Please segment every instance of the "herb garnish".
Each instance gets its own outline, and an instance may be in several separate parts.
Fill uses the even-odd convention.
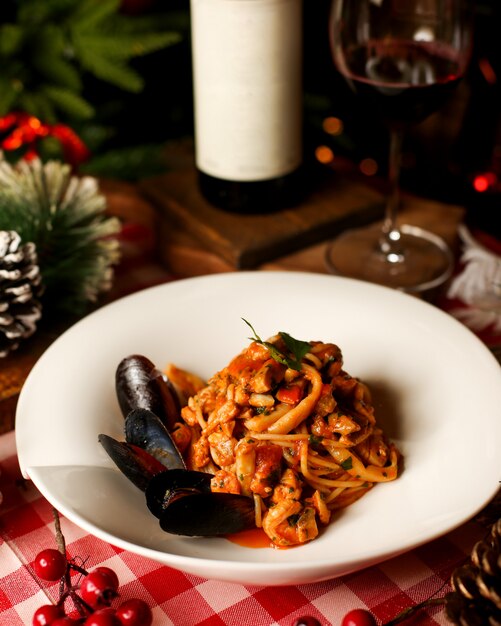
[[[242,318],[244,322],[248,325],[255,336],[248,338],[266,347],[269,351],[272,358],[279,363],[285,365],[290,368],[299,371],[301,370],[301,359],[310,351],[311,347],[309,343],[304,341],[298,340],[285,332],[280,332],[278,333],[287,347],[294,356],[294,359],[284,354],[275,346],[269,342],[263,340],[259,337],[251,324],[246,319]]]
[[[353,460],[351,456],[350,456],[342,462],[341,461],[340,465],[344,470],[349,470],[353,468]]]

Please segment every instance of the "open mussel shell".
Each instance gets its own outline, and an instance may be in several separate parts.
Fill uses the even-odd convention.
[[[119,363],[115,376],[115,385],[117,397],[123,416],[127,416],[131,410],[141,408],[150,410],[157,415],[167,428],[172,429],[179,418],[181,409],[179,399],[173,385],[156,367],[147,357],[135,354],[126,357]]]
[[[132,444],[116,440],[105,434],[99,434],[98,440],[119,469],[133,484],[144,492],[156,474],[165,471],[164,466],[158,461],[142,449]]]
[[[173,469],[164,471],[154,476],[149,482],[145,491],[147,505],[149,509],[156,517],[160,518],[170,499],[175,492],[181,490],[187,490],[197,493],[210,493],[212,475],[208,473],[179,469]]]
[[[160,462],[168,469],[186,469],[185,463],[181,454],[171,437],[167,429],[157,415],[151,411],[146,409],[135,409],[128,414],[125,420],[125,437],[127,442],[138,446],[146,451]]]
[[[165,531],[176,535],[209,537],[222,536],[234,533],[255,527],[255,516],[253,500],[245,496],[226,493],[210,493],[194,492],[190,490],[177,490],[170,498],[159,519],[161,528]]]

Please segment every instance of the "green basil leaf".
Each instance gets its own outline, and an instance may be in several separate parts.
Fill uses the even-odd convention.
[[[294,369],[300,369],[300,365],[302,359],[311,349],[310,343],[300,340],[296,339],[287,333],[280,331],[279,334],[283,340],[289,350],[294,354],[296,362],[299,366],[299,367]]]
[[[288,357],[280,351],[277,347],[270,343],[262,340],[256,332],[252,325],[246,320],[243,318],[241,319],[249,326],[253,333],[253,337],[249,337],[250,340],[255,341],[268,349],[272,358],[279,363],[297,371],[301,371],[301,360],[311,348],[309,343],[294,338],[285,332],[279,332],[280,337],[282,338],[287,347],[293,354],[295,358]]]

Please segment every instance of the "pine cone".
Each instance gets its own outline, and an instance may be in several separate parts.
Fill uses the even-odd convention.
[[[14,231],[6,231],[0,230],[0,358],[5,356],[12,350],[17,348],[21,340],[33,334],[36,329],[36,324],[41,316],[41,304],[38,299],[42,292],[42,284],[40,271],[37,262],[36,246],[32,243],[21,244],[21,237]]]
[[[453,591],[446,596],[446,615],[450,621],[461,626],[501,626],[501,518],[492,527],[490,536],[474,545],[471,556],[471,562],[455,570],[451,579]]]

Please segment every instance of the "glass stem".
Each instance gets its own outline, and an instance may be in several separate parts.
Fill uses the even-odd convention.
[[[400,243],[400,231],[397,223],[397,219],[400,203],[400,194],[399,185],[403,136],[403,130],[398,128],[392,128],[390,131],[389,164],[388,176],[389,182],[389,191],[387,199],[380,243],[381,252],[385,255],[387,261],[394,263],[403,262],[403,254]]]

